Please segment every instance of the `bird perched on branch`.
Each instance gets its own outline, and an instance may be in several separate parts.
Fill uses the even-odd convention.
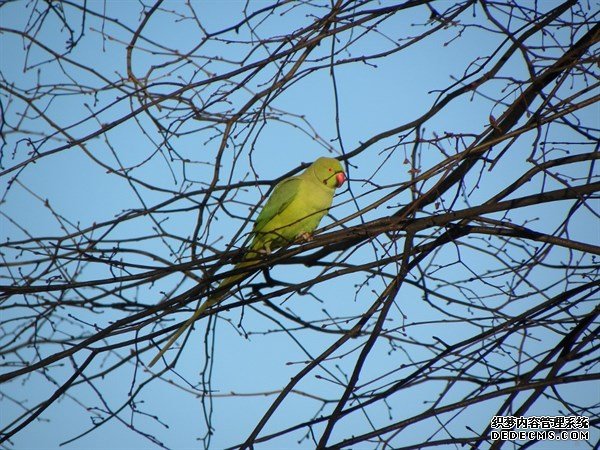
[[[262,254],[292,243],[300,238],[307,239],[318,226],[321,220],[327,213],[332,203],[335,190],[345,182],[346,176],[340,162],[334,158],[320,157],[300,175],[287,178],[278,183],[256,219],[252,232],[253,239],[243,259],[233,269],[239,269],[257,264],[257,258]],[[193,324],[206,309],[219,303],[235,283],[249,276],[249,271],[224,278],[216,293],[210,296],[178,330],[174,333],[166,344],[150,363],[150,367],[154,365],[187,328]]]

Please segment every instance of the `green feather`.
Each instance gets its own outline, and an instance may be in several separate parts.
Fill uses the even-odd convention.
[[[292,243],[301,236],[313,233],[330,208],[335,190],[344,182],[345,177],[341,164],[334,158],[319,158],[300,175],[285,179],[276,185],[272,193],[256,219],[252,232],[253,239],[243,260],[235,265],[234,270],[254,265],[261,253],[269,253],[275,249]],[[252,272],[248,271],[225,278],[220,284],[218,288],[171,337],[163,348],[150,363],[150,367],[155,364],[184,331],[200,317],[204,311],[222,301],[234,284],[250,276]]]

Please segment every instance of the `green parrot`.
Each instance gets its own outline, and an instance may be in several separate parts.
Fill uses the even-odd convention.
[[[318,226],[321,220],[327,213],[332,203],[335,190],[345,182],[346,176],[340,162],[334,158],[320,157],[300,175],[287,178],[278,183],[255,221],[252,233],[253,239],[242,261],[237,264],[234,269],[246,267],[256,264],[259,255],[294,242],[299,238],[307,239]],[[228,277],[221,282],[217,293],[211,295],[171,337],[167,343],[148,365],[152,367],[179,337],[206,309],[219,303],[227,294],[227,287],[231,287],[238,281],[248,277],[249,273],[243,273]]]

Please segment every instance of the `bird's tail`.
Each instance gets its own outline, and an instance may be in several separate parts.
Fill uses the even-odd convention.
[[[148,365],[152,367],[184,332],[209,308],[221,302],[227,295],[231,287],[237,282],[249,276],[249,272],[242,272],[242,273],[230,276],[224,279],[219,285],[215,293],[210,295],[206,301],[200,305],[189,319],[177,329],[164,346]],[[248,252],[245,256],[243,260],[234,266],[235,270],[254,265],[255,252]]]

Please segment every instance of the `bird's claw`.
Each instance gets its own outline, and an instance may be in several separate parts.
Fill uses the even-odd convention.
[[[313,236],[311,233],[307,232],[302,232],[304,233],[299,234],[297,238],[298,241],[301,242],[309,242],[313,240]]]
[[[258,253],[262,255],[267,256],[271,254],[271,250],[270,245],[265,245],[265,247],[261,249],[258,250]]]

